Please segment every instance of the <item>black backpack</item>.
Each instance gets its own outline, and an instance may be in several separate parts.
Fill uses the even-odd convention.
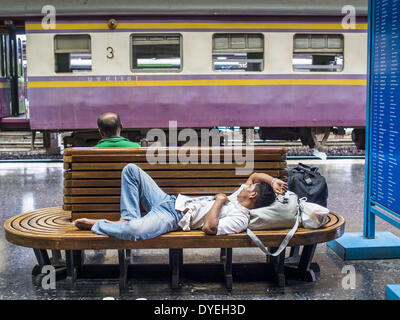
[[[296,167],[290,170],[288,174],[288,189],[293,192],[297,194],[299,198],[306,197],[308,202],[316,203],[322,206],[327,207],[328,194],[328,189],[327,184],[325,179],[318,171],[318,167],[312,167],[305,165],[299,162]]]

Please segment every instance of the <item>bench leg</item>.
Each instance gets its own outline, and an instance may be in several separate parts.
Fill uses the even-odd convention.
[[[47,250],[43,249],[33,249],[34,251],[34,253],[38,262],[40,269],[44,266],[47,265],[51,265],[51,262],[47,252]]]
[[[220,263],[225,263],[226,257],[226,248],[220,248]]]
[[[120,269],[119,284],[120,291],[124,291],[128,289],[128,269],[130,261],[130,250],[125,250],[121,249],[123,250],[118,250],[119,264]]]
[[[317,276],[316,274],[320,272],[319,264],[315,263],[311,263],[317,246],[317,243],[312,245],[308,245],[304,246],[300,259],[297,265],[289,265],[285,266],[285,272],[288,276],[301,279],[302,280],[310,282],[313,282],[317,280]]]
[[[269,261],[273,268],[275,283],[280,287],[285,287],[285,268],[284,264],[285,260],[285,251],[287,250],[283,250],[278,256],[269,256]],[[271,252],[275,252],[278,248],[273,247],[275,248],[271,248]],[[267,259],[268,261],[268,257],[267,255]]]
[[[51,259],[50,259],[53,265],[59,265],[63,264],[62,259],[61,251],[59,250],[51,250],[52,254],[52,255]]]
[[[33,277],[35,277],[35,278],[41,274],[42,270],[42,268],[46,265],[51,265],[51,262],[46,249],[33,249],[34,251],[35,256],[37,260],[38,264],[33,267],[32,272],[31,272]]]
[[[225,254],[223,257],[224,268],[225,276],[225,280],[227,289],[230,290],[232,289],[233,280],[232,273],[232,248],[221,248],[221,257],[222,255],[222,251],[223,249]]]
[[[66,258],[67,274],[67,281],[71,289],[74,287],[76,280],[77,277],[75,265],[74,256],[73,250],[66,250],[65,253]]]
[[[183,249],[169,249],[169,261],[171,269],[171,285],[172,289],[177,289],[179,286],[179,276],[180,270],[183,264]]]
[[[84,251],[82,250],[72,250],[74,258],[75,267],[78,268],[82,267],[84,263]]]
[[[298,263],[300,259],[300,253],[299,255],[300,247],[301,246],[293,246],[295,247],[291,247],[289,257],[284,261],[287,263]]]

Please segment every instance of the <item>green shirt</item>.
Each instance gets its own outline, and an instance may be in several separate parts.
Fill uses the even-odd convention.
[[[111,137],[106,137],[100,140],[97,145],[93,146],[96,147],[101,147],[99,148],[108,147],[139,147],[141,146],[137,143],[131,141],[126,138],[119,136],[109,136]]]

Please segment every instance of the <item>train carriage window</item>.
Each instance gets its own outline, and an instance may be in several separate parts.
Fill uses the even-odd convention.
[[[294,36],[293,49],[293,71],[302,72],[341,72],[343,69],[344,44],[343,35],[337,34],[297,34]]]
[[[5,37],[1,34],[0,35],[0,77],[4,77],[6,76],[5,67],[5,50],[4,42],[3,38]]]
[[[264,60],[264,38],[262,34],[213,34],[213,49],[212,53],[213,61],[213,71],[252,71],[259,72],[263,70]]]
[[[9,60],[9,36],[6,34],[2,34],[1,37],[0,45],[1,49],[1,77],[9,77],[10,73],[9,66],[10,65]]]
[[[56,35],[54,39],[55,41],[55,73],[73,73],[90,72],[92,68],[91,40],[89,35]]]
[[[132,70],[149,71],[180,71],[182,68],[182,36],[179,34],[164,34],[160,35],[150,34],[144,35],[131,35],[132,55]]]
[[[25,36],[17,36],[17,45],[18,51],[17,55],[18,63],[18,75],[19,77],[23,77],[24,73],[24,67],[26,67],[26,59],[25,52],[26,44],[26,40]]]

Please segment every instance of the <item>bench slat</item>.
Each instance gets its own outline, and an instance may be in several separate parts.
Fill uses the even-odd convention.
[[[87,189],[81,188],[77,190],[75,189],[68,190],[64,190],[64,194],[69,197],[65,197],[64,200],[68,200],[79,199],[79,203],[83,203],[84,198],[88,200],[96,198],[101,198],[106,199],[105,196],[120,195],[120,188],[111,189],[113,188],[105,188]],[[163,187],[162,190],[170,194],[178,194],[180,193],[188,195],[195,194],[208,194],[213,195],[217,193],[232,193],[238,189],[237,185],[230,187],[188,187],[184,188],[180,187]],[[96,197],[86,197],[91,195],[96,195]],[[106,203],[108,201],[102,201],[102,203]]]
[[[94,179],[90,180],[64,180],[64,188],[71,188],[92,187],[120,187],[121,185],[121,180],[119,179],[109,179],[103,180],[97,179]]]
[[[209,187],[199,187],[195,186],[189,187],[162,187],[163,191],[170,194],[180,194],[178,193],[187,194],[205,194],[228,193],[232,193],[239,188],[237,185],[235,186]],[[96,195],[102,197],[105,195],[120,195],[121,188],[64,188],[64,195],[69,196],[79,196]]]
[[[78,163],[82,163],[113,162],[124,162],[128,163],[147,162],[150,158],[146,155],[74,155],[72,156],[64,156],[64,163],[72,163],[70,162]],[[245,159],[246,154],[242,153],[242,158],[239,158],[239,156],[234,154],[231,156],[226,156],[223,154],[216,155],[210,154],[200,154],[195,158],[198,159],[198,163],[203,163],[206,159],[210,164],[213,160],[215,162],[217,161],[222,162],[228,157],[227,160],[231,160],[233,162],[236,160],[241,160]],[[254,154],[252,159],[255,161],[286,161],[286,154],[281,154],[257,153],[259,154]],[[165,161],[170,162],[170,157],[166,155]],[[186,154],[189,158],[190,153]]]
[[[119,204],[120,202],[120,196],[101,195],[99,196],[81,196],[71,197],[67,196],[63,197],[64,204],[95,204],[102,203],[100,204],[111,203],[115,203]]]
[[[154,148],[150,147],[132,148],[101,148],[79,147],[67,148],[64,151],[64,156],[83,155],[145,155],[149,152],[157,154],[177,154],[182,151],[182,147],[160,147]],[[288,148],[282,147],[273,147],[255,146],[257,147],[242,146],[241,149],[242,154],[247,154],[251,152],[254,154],[286,154]],[[219,153],[225,154],[238,152],[239,147],[235,146],[222,146],[220,147],[189,147],[187,153],[191,149],[201,154],[206,154]]]
[[[73,212],[71,215],[71,220],[73,221],[77,219],[83,218],[96,219],[104,219],[112,221],[118,221],[120,218],[120,212],[111,211],[109,212]]]
[[[100,196],[105,195],[120,195],[121,190],[118,186],[117,188],[64,188],[64,195],[69,196],[90,195],[96,195]]]
[[[244,170],[236,170],[240,173],[246,173],[242,175],[235,175],[235,170],[229,170],[225,171],[219,170],[210,171],[206,170],[200,171],[188,171],[190,170],[184,171],[183,170],[177,171],[161,171],[145,170],[153,179],[156,178],[220,178],[243,177],[247,177],[250,175]],[[121,171],[70,171],[68,172],[64,172],[64,178],[67,179],[110,179],[108,178],[120,179],[121,175]],[[282,177],[287,176],[287,169],[282,169],[280,170],[261,170],[264,172],[272,176],[277,177]]]
[[[155,181],[160,187],[167,186],[176,186],[178,185],[183,187],[188,186],[238,186],[246,181],[246,178],[238,178],[216,179],[209,178],[205,179],[198,178],[198,179],[184,179],[155,179]],[[72,189],[76,188],[85,187],[120,187],[121,183],[121,179],[116,179],[102,180],[94,179],[92,180],[64,180],[64,187]]]
[[[246,163],[239,165],[234,163],[232,164],[227,164],[223,163],[217,164],[160,164],[138,163],[134,163],[145,171],[150,170],[194,170],[200,170],[221,169],[219,170],[228,169],[245,168],[247,164]],[[120,171],[129,163],[73,163],[68,165],[68,167],[64,169],[79,170],[83,171],[88,170],[97,170],[95,171],[104,170],[116,170]],[[263,170],[274,169],[279,169],[287,167],[285,162],[254,162],[252,166],[255,169]]]

